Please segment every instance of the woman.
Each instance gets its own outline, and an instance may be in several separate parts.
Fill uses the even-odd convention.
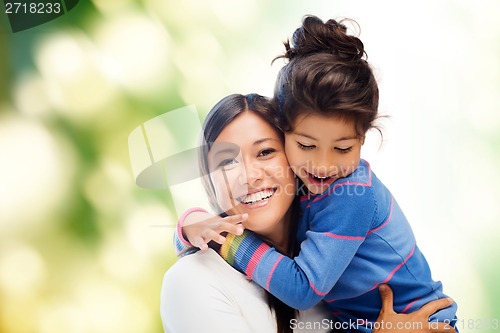
[[[255,232],[272,245],[288,256],[295,255],[295,213],[293,204],[296,189],[294,177],[289,167],[283,148],[283,134],[278,128],[273,108],[266,98],[256,95],[230,95],[219,102],[210,112],[203,126],[204,136],[207,143],[201,157],[202,174],[210,176],[204,186],[215,211],[225,211],[228,215],[249,214],[244,223],[245,227]],[[164,276],[161,301],[161,313],[165,331],[170,333],[203,331],[208,332],[292,332],[304,328],[309,332],[327,332],[335,328],[335,323],[320,305],[297,316],[296,312],[235,271],[212,249],[187,256],[178,261]],[[415,317],[427,324],[428,309],[404,320],[411,320]],[[443,330],[425,326],[421,329],[413,328],[413,332],[439,332]],[[389,332],[389,327],[380,327],[379,333]],[[394,315],[386,309],[385,314]],[[444,306],[442,301],[436,306]]]

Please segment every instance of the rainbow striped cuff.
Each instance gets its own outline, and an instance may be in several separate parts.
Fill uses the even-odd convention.
[[[245,230],[243,234],[239,236],[233,234],[229,234],[226,236],[226,240],[220,249],[220,254],[226,262],[227,262],[236,269],[251,278],[261,258],[270,248],[269,246],[253,233],[247,230]]]

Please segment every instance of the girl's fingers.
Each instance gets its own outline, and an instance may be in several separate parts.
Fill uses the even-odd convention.
[[[197,247],[201,250],[206,250],[208,247],[207,243],[205,243],[204,239],[201,237],[197,237],[192,244],[196,247]]]
[[[235,224],[243,222],[248,219],[248,214],[246,213],[242,214],[238,214],[230,216],[224,217],[223,220],[225,222],[232,223],[230,224]]]
[[[213,240],[213,241],[222,245],[225,241],[225,237],[221,235],[217,232],[213,230],[207,230],[204,234],[203,239],[206,244]]]
[[[431,315],[444,308],[449,307],[452,303],[453,305],[453,300],[450,298],[443,298],[441,299],[435,300],[428,303],[423,306],[420,310],[416,311],[416,313],[420,313],[426,317],[430,317]]]
[[[234,224],[226,222],[220,222],[220,223],[216,229],[215,231],[219,233],[226,232],[237,235],[241,235],[243,233],[244,227],[240,224]]]
[[[381,284],[379,287],[380,297],[381,295],[382,307],[381,312],[388,313],[395,313],[393,307],[393,294],[392,290],[389,286],[385,284]]]

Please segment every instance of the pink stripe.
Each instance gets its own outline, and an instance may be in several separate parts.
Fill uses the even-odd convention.
[[[394,201],[393,197],[391,195],[391,203],[389,215],[385,222],[378,227],[373,229],[368,232],[368,234],[375,232],[381,229],[386,226],[389,222],[392,216],[393,209],[393,205]]]
[[[308,283],[310,284],[310,286],[317,295],[321,296],[325,296],[328,292],[321,292],[315,288],[315,287],[312,282]]]
[[[365,292],[359,295],[353,297],[357,297],[358,297],[367,293],[373,290],[379,286],[381,284],[387,283],[400,268],[411,258],[414,253],[415,247],[415,245],[414,245],[409,255],[405,258],[403,262],[398,265],[390,272],[388,276],[384,281],[376,283],[373,287],[369,289]],[[340,299],[334,299],[326,300],[327,299],[323,300],[328,303],[334,302],[335,301]],[[348,297],[351,298],[353,298],[352,297]]]
[[[347,240],[357,241],[361,240],[361,241],[365,239],[365,237],[361,236],[352,236],[340,235],[328,232],[325,232],[324,234],[332,238]]]
[[[420,299],[420,297],[416,299],[408,304],[400,313],[404,313],[409,310],[409,309],[416,301]]]
[[[376,288],[382,283],[387,283],[400,268],[411,258],[414,253],[415,247],[414,245],[409,255],[404,259],[404,261],[397,266],[396,267],[389,275],[384,281],[375,285],[371,290],[375,289]]]
[[[283,258],[285,256],[281,255],[276,261],[273,266],[268,276],[266,283],[266,290],[270,291],[269,290],[269,288],[272,276],[278,264]]]
[[[253,276],[253,274],[258,263],[266,251],[270,248],[266,243],[262,243],[256,250],[250,259],[246,269],[245,273],[251,280]]]
[[[184,211],[182,215],[179,218],[177,225],[177,231],[178,237],[181,241],[183,243],[188,246],[192,247],[193,245],[187,240],[183,237],[182,230],[183,225],[185,220],[188,215],[194,212],[201,212],[208,213],[205,209],[197,207],[193,208],[191,208]]]

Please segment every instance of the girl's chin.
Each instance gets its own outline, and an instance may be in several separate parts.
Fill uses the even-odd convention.
[[[307,183],[306,186],[309,192],[314,195],[321,194],[326,191],[329,187],[328,185],[318,185]]]

